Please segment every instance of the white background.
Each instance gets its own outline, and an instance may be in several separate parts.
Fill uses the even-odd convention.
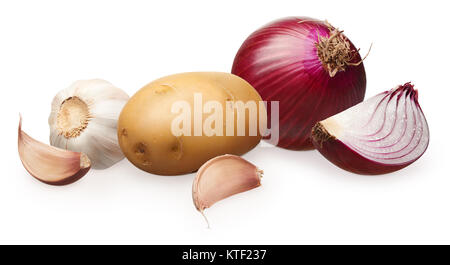
[[[245,244],[450,243],[450,198],[448,101],[450,97],[449,76],[449,26],[447,1],[279,1],[77,1],[1,1],[0,6],[0,77],[2,125],[1,133],[2,145],[0,183],[0,243],[58,243]],[[368,83],[366,98],[411,80],[419,91],[419,100],[429,123],[431,138],[429,148],[421,159],[401,171],[381,176],[362,176],[346,172],[336,167],[315,151],[300,152],[258,147],[244,156],[265,171],[261,188],[228,198],[205,211],[213,228],[208,230],[201,215],[195,210],[191,198],[191,184],[195,174],[170,177],[154,175],[138,170],[125,159],[111,168],[103,171],[92,170],[77,183],[61,187],[48,186],[34,179],[23,168],[17,152],[17,128],[20,111],[24,118],[24,130],[35,138],[48,143],[49,130],[47,123],[51,100],[56,93],[78,79],[102,78],[132,94],[147,83],[161,76],[188,71],[230,71],[234,56],[244,39],[257,28],[275,19],[293,15],[327,19],[335,26],[345,30],[346,35],[365,53],[372,41],[374,46],[365,63]]]

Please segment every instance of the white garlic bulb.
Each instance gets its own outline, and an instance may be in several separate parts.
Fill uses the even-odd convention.
[[[117,120],[122,109],[129,97],[125,92],[106,81],[98,79],[84,80],[77,81],[67,88],[59,92],[53,99],[52,104],[51,112],[48,120],[50,128],[50,144],[57,147],[77,152],[81,152],[87,155],[91,161],[93,168],[100,169],[108,168],[119,161],[124,157],[119,145],[117,135]]]

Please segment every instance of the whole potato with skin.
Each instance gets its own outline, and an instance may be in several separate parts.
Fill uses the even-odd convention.
[[[245,115],[245,136],[237,136],[237,110],[234,114],[234,136],[226,136],[226,101],[256,102],[256,107],[262,99],[253,87],[240,77],[228,73],[210,72],[194,72],[192,73],[184,73],[163,77],[148,84],[131,97],[121,112],[118,122],[118,137],[120,146],[124,154],[134,165],[143,170],[151,173],[163,175],[175,175],[195,172],[204,163],[210,159],[219,155],[228,154],[242,155],[256,146],[261,139],[260,129],[255,136],[249,136],[249,110]],[[194,93],[201,93],[203,106],[208,101],[216,101],[221,104],[223,111],[223,136],[207,136],[202,129],[202,136],[194,136]],[[173,120],[181,113],[172,113],[173,103],[182,101],[186,102],[190,105],[191,113],[191,136],[182,135],[176,137],[171,130]],[[258,117],[256,116],[258,128],[260,124],[266,129],[266,109],[257,107]],[[202,126],[211,113],[201,113]]]

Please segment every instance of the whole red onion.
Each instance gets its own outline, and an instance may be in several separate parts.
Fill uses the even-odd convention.
[[[279,101],[279,139],[278,146],[296,150],[313,148],[310,138],[310,132],[315,123],[344,110],[360,102],[364,99],[366,84],[366,79],[364,67],[358,51],[352,43],[338,30],[326,22],[304,17],[291,17],[278,20],[268,24],[251,34],[241,46],[235,58],[232,69],[232,73],[241,77],[250,83],[260,94],[264,101],[268,101],[268,119],[270,124],[270,101]]]

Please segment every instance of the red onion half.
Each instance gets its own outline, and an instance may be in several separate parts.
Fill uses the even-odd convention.
[[[268,124],[271,124],[270,101],[279,101],[279,139],[278,146],[296,150],[313,148],[309,138],[312,127],[316,122],[342,111],[360,102],[364,99],[366,84],[365,72],[360,55],[354,46],[341,32],[326,22],[302,17],[290,17],[275,21],[261,28],[250,35],[241,46],[235,58],[232,69],[232,73],[241,77],[250,83],[260,94],[263,100],[268,101]]]
[[[360,174],[383,174],[398,170],[416,161],[426,151],[429,141],[429,129],[424,115],[418,102],[418,93],[409,82],[404,85],[377,95],[357,105],[318,123],[314,126],[311,136],[315,147],[330,161],[343,169]]]

